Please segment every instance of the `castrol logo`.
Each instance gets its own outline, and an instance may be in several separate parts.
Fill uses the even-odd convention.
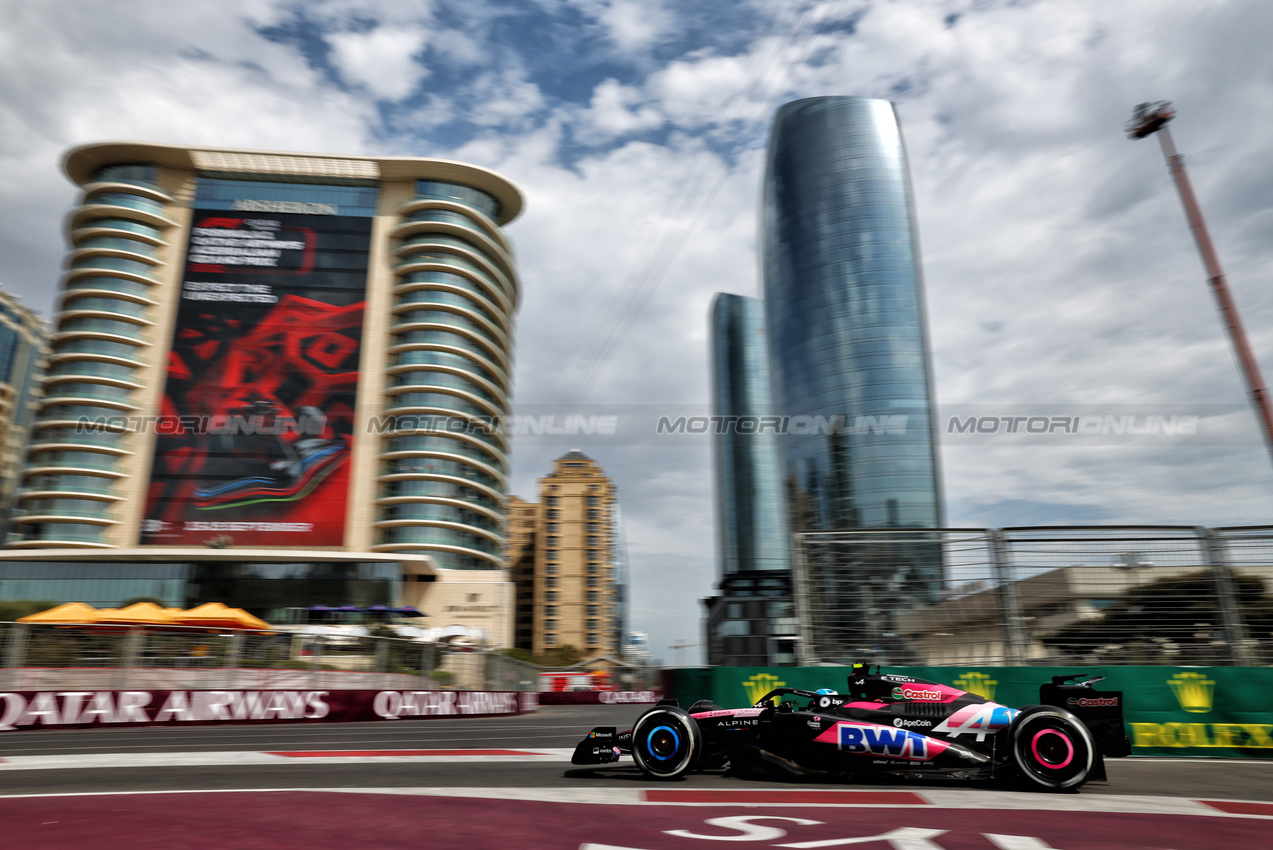
[[[900,686],[893,689],[892,694],[895,699],[900,699],[916,701],[942,701],[943,695],[939,690],[929,690],[917,687]]]
[[[1119,698],[1115,697],[1071,697],[1066,700],[1067,706],[1084,708],[1093,707],[1115,707],[1119,705]]]

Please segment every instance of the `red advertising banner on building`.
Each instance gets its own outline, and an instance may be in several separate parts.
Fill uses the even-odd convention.
[[[196,545],[218,540],[238,546],[342,545],[348,488],[348,465],[354,442],[354,419],[372,221],[371,217],[292,213],[246,214],[216,210],[195,210],[160,415],[141,424],[157,433],[141,543],[165,545]]]

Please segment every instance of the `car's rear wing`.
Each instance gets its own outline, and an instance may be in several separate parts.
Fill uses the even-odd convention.
[[[1087,726],[1093,737],[1101,754],[1107,757],[1124,757],[1131,754],[1131,746],[1126,734],[1123,721],[1123,691],[1099,691],[1092,686],[1105,677],[1080,673],[1052,677],[1051,683],[1040,686],[1040,703],[1063,708],[1075,715]]]

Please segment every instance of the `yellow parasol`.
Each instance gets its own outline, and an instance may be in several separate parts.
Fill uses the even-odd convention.
[[[29,623],[64,625],[69,624],[89,624],[97,622],[99,611],[93,607],[84,603],[75,602],[63,604],[47,610],[19,618],[16,622]]]

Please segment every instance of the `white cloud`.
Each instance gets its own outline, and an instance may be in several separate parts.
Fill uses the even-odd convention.
[[[674,16],[668,12],[661,0],[583,0],[580,5],[593,14],[604,26],[609,37],[622,52],[630,54],[639,54],[660,39],[674,23]]]
[[[327,35],[326,39],[331,46],[331,59],[344,80],[351,84],[361,86],[378,99],[394,101],[403,99],[411,93],[426,74],[426,69],[416,61],[416,55],[422,51],[427,41],[427,32],[423,27],[403,26],[378,26],[366,32],[338,32]]]

